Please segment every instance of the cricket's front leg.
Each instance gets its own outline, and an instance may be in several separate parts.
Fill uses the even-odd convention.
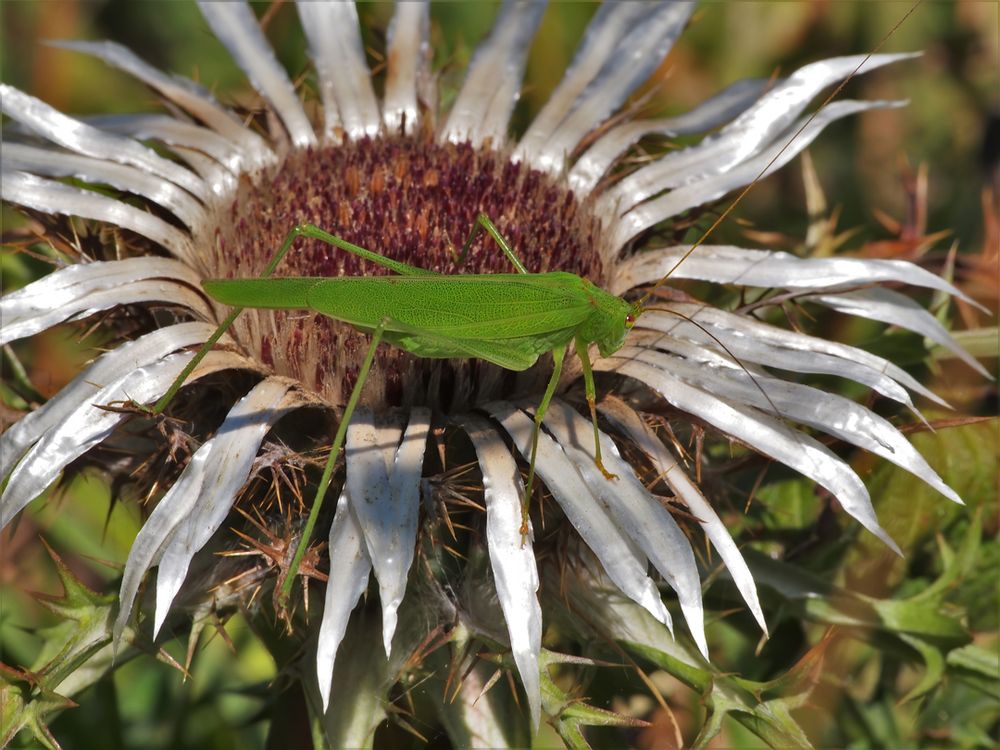
[[[606,479],[618,479],[617,475],[607,470],[603,463],[596,409],[596,391],[587,344],[578,337],[575,340],[576,351],[582,366],[585,385],[585,393],[593,425],[595,445],[595,463]]]

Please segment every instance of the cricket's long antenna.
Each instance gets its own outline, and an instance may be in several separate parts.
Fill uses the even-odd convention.
[[[918,0],[904,15],[883,37],[848,76],[827,97],[816,111],[811,114],[808,118],[769,162],[739,194],[691,247],[674,264],[638,302],[642,305],[657,291],[686,259],[699,247],[730,214],[763,177],[773,165],[814,119],[844,88],[858,73],[871,57],[876,54],[895,33],[902,24],[913,14],[924,0]]]
[[[781,416],[781,412],[754,375],[739,358],[729,348],[722,340],[693,318],[667,307],[648,307],[647,310],[664,312],[680,318],[696,327],[713,340],[745,373],[770,406],[774,414]]]

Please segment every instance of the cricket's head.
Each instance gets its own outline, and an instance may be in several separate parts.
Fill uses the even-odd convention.
[[[585,333],[585,337],[597,345],[602,357],[611,356],[623,346],[625,339],[641,312],[641,304],[632,303],[598,289],[599,294],[592,298],[602,314],[595,316],[593,329]]]

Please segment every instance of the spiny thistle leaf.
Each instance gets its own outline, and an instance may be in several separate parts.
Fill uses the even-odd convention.
[[[68,696],[76,694],[98,680],[114,667],[126,662],[130,657],[116,659],[111,644],[111,625],[115,609],[116,596],[98,594],[84,585],[53,550],[46,545],[64,589],[63,596],[57,597],[36,594],[37,601],[60,618],[58,624],[37,632],[42,641],[42,648],[31,670],[21,671],[0,665],[2,681],[0,688],[0,745],[6,745],[22,729],[29,729],[37,741],[47,748],[59,748],[46,723],[65,709],[76,705]]]
[[[813,689],[820,680],[826,652],[835,639],[828,634],[783,675],[771,681],[757,682],[736,677],[717,678],[710,699],[711,714],[708,723],[692,747],[701,747],[720,730],[722,718],[729,715],[774,747],[811,748],[812,744],[801,727],[792,716],[790,712],[806,705]],[[733,691],[733,685],[742,688],[743,692]]]
[[[40,603],[55,614],[65,617],[73,617],[75,612],[83,611],[115,601],[116,597],[112,595],[100,595],[85,586],[72,572],[62,559],[48,543],[41,539],[56,567],[59,578],[64,590],[62,597],[56,597],[45,595],[37,595],[36,597]]]
[[[59,623],[40,632],[44,645],[32,668],[39,676],[40,684],[47,689],[54,689],[78,670],[97,653],[110,644],[112,635],[111,626],[117,598],[113,595],[101,595],[91,590],[76,578],[55,551],[46,545],[64,588],[63,597],[35,596],[40,604],[60,617]]]
[[[22,671],[0,663],[0,746],[7,747],[22,730],[29,731],[38,744],[48,750],[60,750],[60,746],[49,730],[47,722],[67,708],[76,707],[76,703],[70,699],[42,687],[39,676],[27,671]]]
[[[589,705],[582,699],[563,690],[551,678],[549,671],[551,665],[560,663],[597,664],[594,660],[557,654],[542,648],[539,660],[543,708],[548,715],[556,718],[554,725],[560,736],[569,748],[591,748],[583,734],[583,728],[589,726],[622,727],[648,727],[648,722]]]
[[[804,732],[789,712],[794,706],[784,699],[780,699],[759,704],[749,711],[738,702],[731,702],[725,697],[715,697],[711,704],[712,712],[701,733],[691,746],[692,750],[699,750],[707,747],[710,740],[716,736],[722,727],[722,721],[726,716],[730,715],[774,748],[811,750],[812,746]]]

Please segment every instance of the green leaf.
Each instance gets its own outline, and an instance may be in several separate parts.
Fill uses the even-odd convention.
[[[971,644],[960,648],[952,650],[947,656],[946,662],[956,676],[976,688],[1000,701],[1000,661],[997,656],[996,648],[991,650]]]
[[[816,522],[823,505],[817,502],[814,483],[803,479],[790,479],[772,483],[760,489],[756,494],[760,501],[765,514],[765,520],[769,529],[776,530],[802,530],[810,527]]]

